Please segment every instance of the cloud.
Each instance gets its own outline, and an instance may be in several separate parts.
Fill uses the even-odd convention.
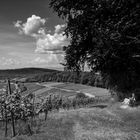
[[[38,54],[43,54],[41,53],[48,55],[47,60],[43,59],[39,57],[33,60],[32,63],[32,64],[35,63],[51,63],[54,61],[56,61],[58,63],[63,62],[64,58],[64,55],[63,46],[68,46],[70,42],[70,38],[66,38],[68,37],[64,34],[64,29],[66,28],[66,24],[59,24],[54,27],[54,31],[51,31],[45,27],[46,20],[45,19],[35,15],[30,16],[32,17],[27,18],[27,20],[25,23],[21,23],[23,22],[18,20],[15,24],[14,24],[17,29],[18,27],[19,33],[24,34],[28,36],[31,36],[36,39],[36,44],[35,53]]]
[[[55,29],[53,34],[47,33],[46,33],[44,28],[40,28],[38,32],[38,35],[36,35],[37,40],[36,43],[36,47],[35,52],[38,53],[56,54],[60,54],[63,53],[63,46],[68,46],[70,41],[69,37],[68,39],[67,37],[64,33],[64,29],[66,28],[66,24],[61,24],[63,25],[57,25],[56,24]]]
[[[38,63],[36,64],[40,63],[38,64],[44,63],[48,63],[47,59],[44,59],[40,57],[35,58],[32,62],[33,63]]]
[[[12,58],[8,58],[2,57],[0,60],[1,65],[4,66],[18,65],[21,63],[19,61]]]
[[[58,33],[62,31],[66,28],[66,24],[61,24],[63,25],[56,25],[55,28],[55,33]]]
[[[36,43],[37,47],[36,45],[36,49],[35,52],[40,53],[57,53],[55,54],[59,53],[63,53],[63,46],[68,46],[69,44],[69,39],[65,36],[67,35],[63,35],[63,31],[62,33],[56,33],[52,34],[54,35],[48,34],[43,35],[43,37],[38,39]]]
[[[40,28],[45,25],[46,19],[44,19],[38,16],[34,15],[30,16],[32,17],[27,18],[27,21],[24,23],[23,24],[21,20],[20,22],[18,19],[18,21],[14,23],[14,26],[19,29],[19,32],[23,34],[32,36],[37,33]]]
[[[60,57],[59,57],[55,54],[48,54],[50,55],[46,55],[46,57],[43,57],[39,56],[35,58],[31,61],[30,60],[29,64],[34,65],[39,64],[37,65],[42,65],[43,64],[47,66],[47,65],[52,66],[58,65],[59,64],[61,60]]]

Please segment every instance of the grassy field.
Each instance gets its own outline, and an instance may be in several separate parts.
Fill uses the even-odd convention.
[[[78,92],[88,93],[92,95],[103,97],[104,96],[108,96],[106,97],[110,96],[110,94],[108,90],[106,89],[94,87],[84,85],[80,84],[68,83],[63,83],[54,82],[50,82],[46,83],[41,83],[40,85],[47,87],[39,90],[36,90],[35,93],[36,95],[42,97],[46,96],[51,93],[54,94],[58,94],[62,96],[69,97],[75,96],[77,93]]]
[[[40,97],[43,97],[48,95],[49,94],[56,94],[66,97],[71,97],[76,95],[76,92],[72,91],[67,91],[59,89],[53,88],[52,88],[48,90],[48,88],[44,89],[45,90],[43,93],[43,90],[36,91],[35,94],[36,94]]]
[[[89,86],[80,84],[68,83],[61,83],[63,84],[55,85],[53,86],[61,89],[64,89],[76,91],[86,92],[94,95],[99,96],[109,95],[109,94],[108,90],[101,88]]]
[[[110,95],[108,91],[108,90],[101,88],[93,87],[80,84],[68,83],[51,82],[46,82],[48,83],[24,83],[24,84],[27,88],[27,92],[26,90],[23,94],[31,93],[35,93],[35,95],[42,97],[46,96],[51,93],[52,94],[58,94],[62,96],[68,97],[75,96],[77,93],[78,92],[88,93],[92,95],[99,96],[108,96]],[[5,84],[1,83],[0,85],[0,89],[4,87]],[[11,83],[11,87],[14,88],[14,87]]]
[[[36,120],[34,124],[32,125],[32,129],[35,133],[31,136],[25,135],[18,136],[12,139],[13,140],[140,140],[140,107],[134,108],[123,109],[119,108],[119,104],[102,109],[98,108],[84,108],[73,110],[66,111],[64,110],[60,110],[60,112],[56,112],[50,113],[49,114],[47,121],[45,121],[41,118]],[[7,140],[3,138],[2,138],[0,138],[0,140]],[[2,133],[1,130],[0,133]]]
[[[32,93],[38,90],[45,88],[43,85],[39,85],[35,83],[24,83],[25,87],[27,87],[27,91],[26,91],[22,94],[31,93]]]
[[[40,89],[44,88],[46,86],[40,85],[35,84],[37,83],[24,83],[24,84],[27,89],[28,90],[22,93],[24,94],[31,93]],[[7,83],[0,83],[0,89],[1,89],[7,86]],[[12,82],[11,84],[11,87],[14,91],[15,87],[15,86]],[[22,83],[21,82],[21,84],[22,84]]]

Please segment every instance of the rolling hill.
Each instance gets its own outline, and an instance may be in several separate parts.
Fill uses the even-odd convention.
[[[50,69],[40,68],[22,68],[18,69],[12,69],[0,70],[0,80],[8,78],[14,78],[18,77],[22,78],[32,76],[39,74],[44,74],[50,72],[60,72],[57,70]]]

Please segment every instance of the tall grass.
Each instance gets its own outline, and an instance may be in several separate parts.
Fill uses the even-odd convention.
[[[43,121],[43,118],[37,119],[36,118],[32,124],[32,129],[35,133],[31,136],[25,135],[21,135],[14,138],[12,139],[15,140],[139,140],[140,138],[140,108],[137,108],[125,110],[113,106],[113,107],[103,109],[95,108],[89,108],[85,109],[83,108],[75,110],[72,109],[68,111],[62,110],[60,110],[59,114],[58,112],[54,112],[49,114],[47,121]],[[10,140],[8,139],[3,139],[1,138],[0,140]]]

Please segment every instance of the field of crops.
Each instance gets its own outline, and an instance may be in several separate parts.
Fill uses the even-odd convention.
[[[63,96],[69,97],[70,96],[75,96],[78,92],[87,93],[92,94],[90,95],[101,96],[108,96],[110,95],[108,91],[108,90],[101,88],[93,87],[79,84],[69,83],[64,83],[52,82],[49,82],[45,83],[24,83],[24,86],[27,87],[27,92],[26,90],[23,94],[31,93],[35,93],[35,95],[40,96],[46,96],[51,93],[52,94],[59,94]],[[0,85],[0,89],[2,89],[6,84],[1,83]],[[13,88],[13,84],[11,84],[12,86]]]
[[[103,96],[110,95],[107,89],[100,88],[96,87],[88,86],[80,84],[68,83],[64,83],[59,85],[53,86],[61,89],[64,89],[76,91],[80,91],[84,93],[89,93],[96,96]]]
[[[40,83],[41,86],[45,86],[47,88],[43,88],[35,91],[35,94],[38,96],[46,96],[51,93],[52,94],[61,94],[59,95],[69,97],[74,96],[78,93],[80,92],[83,93],[91,95],[94,95],[98,97],[105,96],[110,96],[110,94],[108,90],[106,89],[94,87],[84,85],[80,84],[68,83],[63,83],[49,82],[47,83]]]
[[[26,91],[22,94],[33,93],[38,90],[43,89],[45,87],[43,85],[39,85],[35,83],[24,83],[25,87],[27,87],[27,91]]]

